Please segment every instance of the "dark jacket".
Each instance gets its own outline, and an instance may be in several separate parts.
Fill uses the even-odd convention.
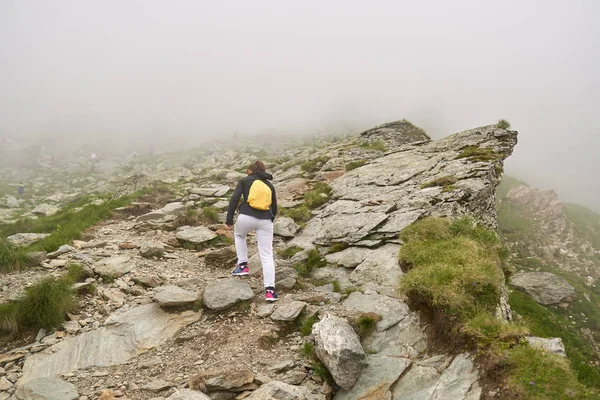
[[[272,175],[262,171],[258,171],[240,180],[231,198],[229,205],[226,221],[226,225],[233,225],[233,217],[241,197],[243,196],[243,201],[239,208],[239,213],[252,216],[259,219],[270,219],[273,221],[278,211],[275,189],[269,180],[273,179]],[[272,202],[269,210],[258,210],[251,207],[247,202],[250,188],[253,182],[258,179],[260,179],[271,189],[272,195]]]

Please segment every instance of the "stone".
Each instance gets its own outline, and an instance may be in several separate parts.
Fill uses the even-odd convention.
[[[205,263],[208,266],[216,268],[231,268],[232,264],[236,264],[235,263],[237,256],[234,245],[228,247],[224,247],[215,251],[210,252],[204,257]]]
[[[295,236],[298,231],[300,230],[300,226],[291,218],[287,217],[278,217],[274,224],[274,235],[275,235],[287,238],[291,238]]]
[[[479,379],[479,375],[469,353],[463,353],[456,356],[448,368],[443,371],[439,380],[436,384],[430,400],[463,399],[479,399],[482,391],[478,383]]]
[[[9,208],[19,208],[20,206],[20,204],[16,197],[15,197],[11,195],[6,195],[6,206]]]
[[[54,259],[60,256],[61,255],[66,254],[72,252],[76,250],[74,247],[67,245],[62,245],[54,252],[50,253],[46,256],[50,259]]]
[[[210,285],[206,287],[203,296],[204,305],[208,308],[214,310],[222,310],[231,307],[237,303],[242,301],[249,300],[255,295],[248,284],[235,279],[228,279],[215,284]]]
[[[48,216],[56,214],[59,210],[60,209],[56,206],[48,204],[40,204],[31,211],[32,214],[35,214],[44,216]]]
[[[15,393],[15,398],[18,400],[77,400],[79,395],[74,385],[70,383],[54,377],[41,377],[29,381],[18,387]]]
[[[307,305],[305,302],[298,301],[294,301],[288,304],[281,304],[270,316],[272,320],[277,321],[282,321],[289,322],[293,321],[297,318]]]
[[[76,334],[81,328],[80,324],[76,321],[68,321],[62,324],[66,332],[70,334]]]
[[[161,242],[153,241],[146,241],[141,244],[139,251],[141,256],[145,258],[160,257],[164,254],[165,250],[164,246]]]
[[[161,285],[164,283],[164,279],[154,275],[150,276],[139,276],[133,277],[133,281],[138,284],[144,287],[151,288],[153,288]]]
[[[13,387],[13,385],[9,380],[4,377],[1,377],[0,380],[0,391],[7,391]]]
[[[312,333],[315,337],[315,353],[318,358],[330,372],[336,384],[345,389],[350,390],[357,380],[366,366],[367,366],[366,355],[360,343],[360,339],[346,320],[327,314],[321,321],[313,325]]]
[[[32,252],[26,253],[26,259],[25,261],[27,265],[31,267],[36,266],[41,266],[43,262],[47,259],[47,253],[44,251],[35,251],[37,252]]]
[[[206,371],[201,374],[204,377],[207,390],[212,391],[216,391],[236,389],[253,382],[254,378],[254,373],[250,370],[242,368],[238,369],[216,370],[216,369]]]
[[[567,356],[564,345],[561,338],[547,338],[535,337],[531,336],[526,338],[531,347],[559,355],[563,357]]]
[[[99,240],[94,240],[96,241],[91,241],[87,242],[83,241],[73,241],[73,243],[77,249],[81,249],[85,250],[86,249],[101,248],[106,246],[108,242]]]
[[[123,275],[130,272],[135,266],[135,264],[129,256],[115,256],[100,261],[95,264],[92,269],[97,274],[101,276],[107,276],[115,278]]]
[[[203,226],[193,227],[183,229],[176,233],[176,237],[179,241],[191,243],[196,244],[201,244],[209,241],[217,237],[218,235],[209,229]]]
[[[90,366],[104,367],[122,364],[143,353],[160,345],[172,337],[183,327],[199,320],[200,314],[189,311],[179,314],[166,313],[156,304],[148,304],[120,312],[115,313],[108,317],[102,327],[62,341],[45,350],[28,357],[23,367],[23,375],[20,380],[20,384],[39,377],[45,377],[86,368]]]
[[[267,304],[261,304],[257,309],[257,316],[260,318],[264,318],[269,316],[273,313],[275,305],[271,303]]]
[[[182,202],[174,202],[166,205],[162,208],[140,216],[135,220],[138,222],[143,222],[147,221],[160,220],[168,216],[176,216],[181,215],[186,212],[187,208]]]
[[[425,333],[421,325],[419,315],[413,312],[411,312],[399,322],[386,330],[377,329],[363,340],[363,346],[375,352],[380,355],[392,357],[416,358],[427,349],[427,342]]]
[[[405,358],[389,357],[376,354],[367,356],[368,365],[364,370],[354,385],[350,390],[341,389],[336,395],[334,400],[374,399],[392,399],[391,387],[411,364],[410,360]],[[382,394],[378,397],[373,395],[375,393]]]
[[[154,299],[162,307],[175,307],[188,305],[196,302],[199,298],[198,294],[194,292],[184,289],[174,285],[167,285],[158,288],[154,291],[156,292]]]
[[[276,268],[275,281],[275,288],[290,289],[294,288],[297,282],[298,276],[298,272],[294,268],[288,267],[282,267]]]
[[[211,400],[208,396],[201,392],[196,390],[184,389],[177,389],[167,400]]]
[[[245,399],[252,400],[307,400],[308,392],[308,388],[300,386],[293,386],[280,381],[270,381],[262,386],[251,394]]]
[[[153,392],[160,392],[175,386],[173,383],[160,379],[156,379],[151,381],[145,385],[140,388],[143,390],[145,390]]]
[[[440,377],[440,373],[433,367],[413,364],[409,370],[393,385],[392,391],[394,398],[421,399],[430,399],[436,384]]]
[[[7,237],[6,240],[9,244],[15,247],[23,247],[28,246],[41,240],[51,235],[50,234],[38,233],[18,233]]]
[[[519,272],[510,277],[510,284],[514,287],[528,294],[537,302],[543,305],[552,305],[560,303],[563,300],[574,294],[574,287],[569,284],[566,280],[548,272]]]
[[[365,253],[365,257],[361,263],[357,265],[348,278],[355,284],[361,285],[367,282],[371,282],[383,286],[393,287],[395,290],[403,273],[398,263],[398,254],[400,249],[400,245],[390,244],[389,243],[374,250],[369,249]]]
[[[382,320],[377,323],[377,331],[383,331],[389,329],[409,315],[409,307],[403,301],[375,293],[369,294],[364,294],[360,292],[353,292],[342,302],[346,307],[353,308],[362,312],[369,313],[374,313],[381,316]]]
[[[225,195],[230,189],[227,185],[213,185],[211,186],[206,186],[198,188],[194,188],[190,190],[190,194],[195,194],[200,196],[211,197],[220,197]]]

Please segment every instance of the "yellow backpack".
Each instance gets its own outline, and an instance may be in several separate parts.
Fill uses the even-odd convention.
[[[256,179],[252,184],[250,188],[248,197],[247,201],[250,206],[255,209],[265,211],[270,209],[272,201],[272,192],[268,185],[266,184],[260,179]]]

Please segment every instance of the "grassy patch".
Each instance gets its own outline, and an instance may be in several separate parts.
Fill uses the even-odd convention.
[[[320,156],[307,161],[303,163],[302,163],[300,167],[302,171],[310,173],[314,173],[320,170],[324,164],[328,161],[329,161],[329,157],[325,156]]]
[[[27,261],[26,252],[21,248],[16,248],[11,245],[7,242],[4,239],[0,238],[0,272],[6,273],[11,272],[19,271],[25,269],[27,266]]]
[[[476,146],[467,146],[460,152],[456,159],[469,158],[474,161],[493,161],[502,159],[503,155],[494,151],[493,149],[489,148],[484,148]]]
[[[313,325],[317,322],[318,322],[318,317],[316,316],[309,316],[302,321],[300,328],[300,332],[302,336],[307,336],[311,334]]]
[[[355,320],[353,326],[356,332],[361,339],[363,339],[373,332],[376,327],[378,322],[382,320],[381,315],[374,313],[363,313]]]
[[[305,342],[300,350],[301,355],[309,360],[311,364],[314,374],[322,380],[330,383],[334,382],[333,378],[330,373],[324,365],[318,359],[315,352],[315,348],[314,343],[310,342]]]
[[[443,177],[436,178],[421,185],[421,189],[432,187],[443,187],[445,191],[449,191],[445,189],[451,187],[455,187],[453,186],[458,180],[458,178],[454,176],[441,176]]]
[[[360,146],[363,148],[376,151],[385,152],[387,151],[387,147],[383,141],[381,140],[376,140],[374,141],[361,143]]]
[[[298,224],[304,224],[312,218],[312,214],[310,209],[305,205],[303,205],[298,207],[286,209],[284,208],[279,210],[279,215],[291,218]]]
[[[206,217],[209,221],[214,222],[219,222],[219,215],[218,209],[212,206],[207,206],[202,209],[204,217]]]
[[[367,165],[367,160],[358,160],[347,163],[345,166],[345,169],[347,172],[365,165],[366,163]]]
[[[600,251],[600,215],[597,213],[592,211],[585,207],[574,204],[568,203],[564,204],[563,211],[566,216],[573,224],[573,226],[578,235],[592,243],[595,249]]]
[[[512,126],[511,125],[508,121],[504,119],[500,119],[497,124],[498,128],[503,129],[508,129]]]
[[[332,189],[327,184],[321,183],[317,183],[311,191],[304,193],[304,199],[305,205],[310,209],[315,209],[326,203],[330,200],[330,196]]]
[[[197,210],[191,208],[186,210],[185,214],[179,215],[174,223],[175,227],[190,226],[197,226],[203,223],[203,218],[198,214]]]
[[[330,283],[333,285],[333,291],[337,293],[341,293],[341,288],[340,284],[338,280],[334,280]]]
[[[321,255],[318,250],[312,248],[307,254],[308,258],[302,263],[294,266],[300,277],[305,277],[309,276],[311,271],[312,271],[316,268],[320,268],[326,266],[327,262]]]
[[[328,250],[328,254],[330,254],[342,251],[348,248],[349,247],[348,244],[339,242],[341,243],[332,243]]]
[[[282,258],[285,259],[289,259],[293,257],[294,255],[303,250],[303,248],[296,246],[291,246],[284,249],[278,251],[278,255]]]

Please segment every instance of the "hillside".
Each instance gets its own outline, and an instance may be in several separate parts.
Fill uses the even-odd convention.
[[[65,166],[26,172],[36,176],[34,189],[9,212],[0,232],[0,399],[111,399],[412,399],[571,398],[590,399],[598,393],[577,378],[563,356],[544,351],[553,343],[529,336],[528,327],[512,317],[504,275],[510,272],[508,254],[494,231],[498,228],[495,193],[502,175],[503,163],[517,143],[517,134],[505,122],[464,131],[433,142],[424,131],[404,120],[385,124],[344,140],[308,141],[225,141],[202,148],[118,161],[112,168],[65,179]],[[230,232],[222,225],[229,196],[248,165],[258,158],[265,160],[273,174],[281,211],[275,222],[276,286],[281,298],[276,304],[265,304],[260,264],[254,237],[250,237],[250,277],[231,277],[236,258]],[[4,170],[9,188],[22,170]]]

